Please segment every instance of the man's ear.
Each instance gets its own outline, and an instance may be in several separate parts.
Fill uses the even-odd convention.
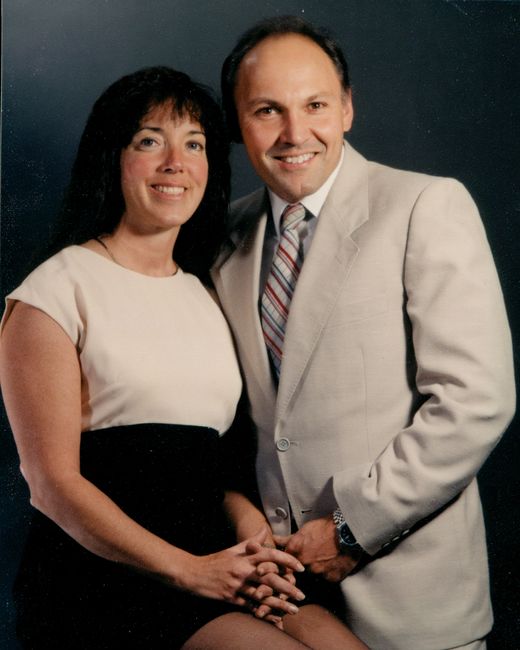
[[[343,118],[343,131],[347,133],[351,129],[354,117],[354,110],[352,100],[352,93],[350,88],[342,92]]]

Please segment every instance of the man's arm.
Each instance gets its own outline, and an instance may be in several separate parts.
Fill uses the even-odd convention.
[[[465,189],[454,180],[438,179],[425,188],[417,200],[411,216],[404,270],[404,280],[416,370],[416,388],[423,401],[406,428],[398,431],[386,448],[370,464],[346,469],[333,477],[334,492],[338,504],[358,542],[371,555],[396,542],[413,527],[457,497],[474,477],[508,425],[514,411],[514,384],[510,335],[501,292],[494,265],[476,207]],[[330,550],[334,533],[330,517],[305,524],[286,546],[306,564],[311,564],[310,557]],[[323,534],[323,545],[309,543],[316,537],[318,526]]]

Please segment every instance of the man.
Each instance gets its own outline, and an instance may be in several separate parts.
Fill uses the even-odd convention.
[[[370,648],[412,650],[485,647],[484,638],[492,626],[484,529],[475,475],[513,416],[514,392],[510,336],[498,279],[476,207],[463,187],[456,181],[396,170],[366,160],[342,139],[354,120],[346,61],[335,42],[298,18],[267,20],[245,33],[223,66],[223,96],[231,127],[242,139],[254,168],[268,187],[238,201],[232,208],[230,244],[215,267],[213,277],[224,310],[233,329],[245,377],[252,418],[258,431],[257,476],[264,509],[275,535],[313,572],[341,584],[349,625]]]

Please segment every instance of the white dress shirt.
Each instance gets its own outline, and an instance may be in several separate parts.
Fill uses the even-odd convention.
[[[282,214],[289,203],[278,196],[271,189],[267,188],[270,201],[271,214],[267,224],[263,247],[261,275],[260,280],[260,296],[262,295],[274,255],[280,239],[280,225]],[[331,188],[337,176],[344,157],[344,150],[342,147],[340,158],[336,167],[322,186],[316,192],[301,199],[300,203],[304,206],[307,212],[306,219],[308,226],[308,230],[303,243],[305,257],[311,244],[317,224],[317,220]]]

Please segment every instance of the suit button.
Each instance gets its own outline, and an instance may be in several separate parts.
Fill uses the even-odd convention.
[[[288,517],[288,512],[282,507],[276,507],[275,510],[275,514],[281,518],[283,519],[287,519]]]
[[[290,446],[290,441],[286,438],[283,438],[283,437],[276,441],[276,446],[278,450],[283,452],[288,450]]]

